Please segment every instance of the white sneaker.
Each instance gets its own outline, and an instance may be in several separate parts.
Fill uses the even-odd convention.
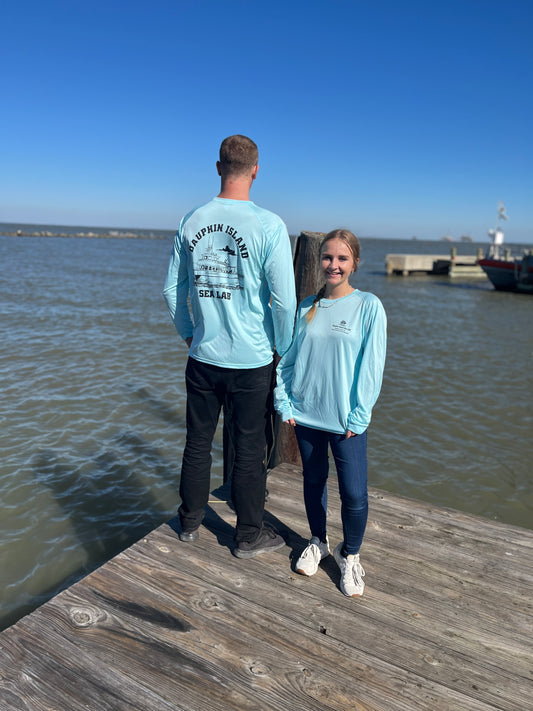
[[[330,554],[328,539],[326,537],[326,542],[321,542],[318,537],[313,536],[310,540],[308,545],[304,550],[297,561],[295,568],[297,573],[307,576],[312,576],[317,572],[320,561]]]
[[[360,562],[359,554],[351,555],[344,557],[341,552],[343,544],[341,541],[334,550],[334,556],[341,572],[340,588],[343,594],[347,596],[354,597],[363,595],[365,585],[362,578],[365,574],[364,570]]]

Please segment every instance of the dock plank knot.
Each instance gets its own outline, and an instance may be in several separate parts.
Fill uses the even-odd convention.
[[[76,628],[87,628],[97,624],[107,617],[106,613],[101,609],[94,607],[85,607],[73,606],[68,609],[68,614],[69,618]]]

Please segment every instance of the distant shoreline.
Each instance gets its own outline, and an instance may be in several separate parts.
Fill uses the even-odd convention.
[[[1,230],[0,236],[13,237],[56,237],[71,238],[75,237],[82,238],[99,238],[104,239],[108,238],[143,239],[167,239],[173,234],[171,230],[167,234],[139,230],[138,232],[123,230],[104,230],[97,232],[90,230],[86,232],[80,231],[61,231],[41,230],[29,231],[21,229]]]
[[[137,239],[170,240],[174,238],[176,231],[172,229],[115,228],[56,225],[44,225],[0,222],[0,237],[27,237],[113,239]],[[421,244],[444,244],[450,246],[487,245],[487,241],[477,242],[469,237],[464,236],[458,239],[447,237],[435,239],[413,237],[409,238],[384,238],[373,235],[361,235],[360,240],[387,240],[393,242],[410,242],[414,245]],[[524,250],[529,243],[521,243],[509,241],[505,246],[518,248]],[[296,241],[300,233],[290,235],[292,241]]]

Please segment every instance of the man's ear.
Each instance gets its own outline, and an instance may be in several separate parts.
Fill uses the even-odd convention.
[[[259,168],[259,166],[260,165],[256,164],[253,169],[252,172],[252,180],[254,180],[256,179]]]
[[[217,172],[220,177],[221,175],[221,165],[220,161],[217,160],[216,163]]]

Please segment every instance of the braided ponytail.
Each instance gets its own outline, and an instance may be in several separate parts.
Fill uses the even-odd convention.
[[[317,307],[317,303],[324,297],[326,290],[326,284],[324,284],[320,290],[319,290],[314,299],[312,306],[307,313],[305,317],[307,323],[310,323],[313,319],[315,315]]]

